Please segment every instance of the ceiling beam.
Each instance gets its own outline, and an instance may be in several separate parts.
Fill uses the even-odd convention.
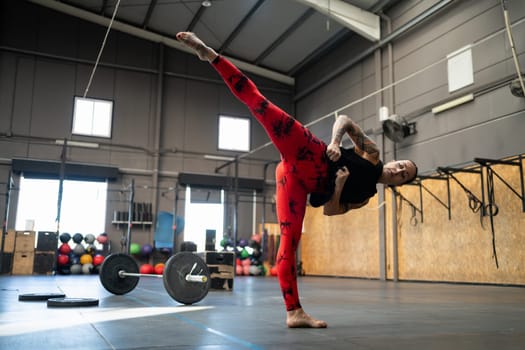
[[[178,50],[193,54],[195,53],[184,45],[174,38],[166,36],[115,20],[113,20],[112,29],[150,41],[158,43],[162,43],[167,46]],[[30,2],[82,19],[108,28],[111,19],[99,15],[95,13],[78,8],[64,3],[52,0],[29,0]],[[234,63],[241,70],[255,74],[290,86],[294,86],[295,82],[294,78],[287,75],[248,63],[237,59],[224,56]]]
[[[267,48],[255,59],[255,64],[259,64],[272,52],[283,42],[299,28],[307,19],[313,15],[315,11],[310,8],[298,19],[294,23],[288,27],[284,33],[282,34]]]
[[[242,20],[239,24],[228,37],[217,51],[218,51],[221,55],[224,50],[226,50],[229,45],[237,36],[240,32],[245,26],[248,22],[248,21],[254,14],[257,10],[265,1],[266,0],[259,0],[250,10],[248,13]]]
[[[294,0],[305,5],[309,6],[333,19],[341,24],[371,41],[377,42],[380,38],[380,20],[379,16],[355,6],[340,0]]]
[[[157,2],[157,0],[151,0],[146,14],[142,24],[142,28],[146,29],[148,27],[150,19],[154,9],[155,9]]]
[[[186,31],[188,31],[192,32],[202,16],[207,8],[206,6],[202,5],[201,5],[193,17],[190,23],[186,29]]]

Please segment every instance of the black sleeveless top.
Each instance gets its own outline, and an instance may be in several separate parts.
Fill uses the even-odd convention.
[[[354,148],[345,149],[341,148],[341,158],[336,162],[328,160],[328,184],[326,193],[310,193],[310,204],[314,207],[318,207],[325,204],[331,197],[335,188],[336,171],[346,165],[350,173],[344,185],[340,199],[340,203],[344,203],[359,204],[372,197],[377,193],[376,185],[378,180],[382,173],[383,164],[380,160],[376,165],[356,154]]]

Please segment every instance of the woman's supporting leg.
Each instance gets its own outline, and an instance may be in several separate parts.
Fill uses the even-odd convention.
[[[279,163],[276,169],[276,200],[277,216],[279,221],[281,233],[280,243],[277,255],[277,263],[278,279],[283,296],[287,312],[287,326],[292,328],[301,327],[305,327],[322,328],[327,327],[326,322],[315,319],[305,313],[301,306],[299,298],[297,282],[296,252],[301,237],[303,220],[305,212],[307,192],[297,179],[293,166],[284,161]]]

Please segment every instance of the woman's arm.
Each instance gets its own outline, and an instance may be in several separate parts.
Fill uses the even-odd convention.
[[[345,115],[339,115],[333,126],[332,135],[332,139],[327,148],[327,154],[330,160],[336,161],[341,157],[340,146],[343,136],[346,132],[353,142],[358,153],[366,153],[368,160],[375,161],[379,160],[379,150],[375,142],[370,139],[354,121]]]
[[[336,176],[335,184],[335,188],[331,198],[324,204],[323,209],[323,214],[327,216],[331,216],[343,214],[347,212],[352,209],[357,209],[362,207],[368,203],[369,199],[367,199],[361,203],[340,203],[340,199],[344,185],[349,175],[349,171],[345,166],[337,171]]]

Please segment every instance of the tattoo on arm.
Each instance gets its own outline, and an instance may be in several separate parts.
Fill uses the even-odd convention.
[[[350,120],[348,127],[348,132],[350,137],[357,147],[370,155],[374,157],[379,157],[379,150],[375,142],[370,139],[366,134],[364,134],[360,127],[354,122]]]
[[[332,143],[340,144],[342,138],[346,131],[345,128],[344,118],[338,118],[334,124],[332,134]]]

